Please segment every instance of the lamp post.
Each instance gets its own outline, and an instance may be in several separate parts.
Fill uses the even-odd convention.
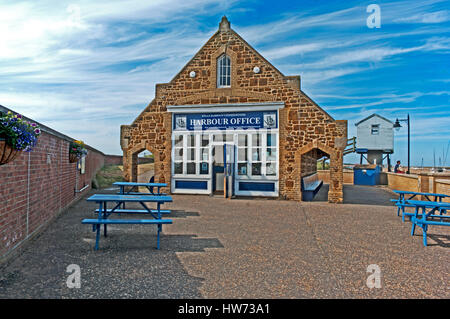
[[[393,126],[398,132],[401,127],[400,122],[405,122],[407,123],[408,131],[408,167],[407,174],[410,174],[410,118],[409,114],[408,114],[406,119],[399,119],[397,118],[395,123]]]

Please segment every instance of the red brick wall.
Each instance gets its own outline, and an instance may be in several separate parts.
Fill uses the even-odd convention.
[[[24,152],[13,161],[0,167],[0,259],[16,248],[72,203],[84,195],[86,191],[79,193],[74,192],[75,188],[78,190],[87,184],[90,188],[92,178],[95,174],[104,164],[104,154],[96,150],[89,148],[85,168],[85,174],[81,175],[77,167],[77,163],[69,163],[68,157],[69,141],[49,133],[43,132],[39,138],[38,143],[31,153]]]
[[[105,165],[123,165],[123,156],[119,155],[105,155]]]

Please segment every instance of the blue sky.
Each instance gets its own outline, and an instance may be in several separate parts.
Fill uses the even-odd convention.
[[[237,32],[285,75],[301,75],[303,90],[335,119],[348,119],[349,137],[356,135],[355,123],[375,112],[393,121],[410,113],[412,136],[412,165],[433,165],[433,149],[437,164],[450,140],[450,6],[448,1],[240,1],[190,0],[108,1],[0,1],[0,104],[12,109],[110,154],[120,154],[119,133],[121,124],[130,124],[153,98],[155,84],[169,82],[217,29],[221,16],[226,15]],[[406,164],[406,127],[395,135],[395,158]],[[381,28],[367,28],[366,19],[371,14],[365,11],[369,4],[379,4],[381,11]],[[345,162],[359,161],[356,155],[345,156]],[[450,166],[450,153],[446,162]]]

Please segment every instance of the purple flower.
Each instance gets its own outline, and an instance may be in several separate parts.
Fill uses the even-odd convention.
[[[39,128],[37,130],[36,128],[34,132],[37,134],[40,134],[41,132]]]

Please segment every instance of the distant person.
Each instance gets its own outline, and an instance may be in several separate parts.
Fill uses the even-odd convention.
[[[396,166],[395,164],[394,173],[403,173],[405,172],[400,169],[400,162],[401,164],[400,160],[398,160]]]

